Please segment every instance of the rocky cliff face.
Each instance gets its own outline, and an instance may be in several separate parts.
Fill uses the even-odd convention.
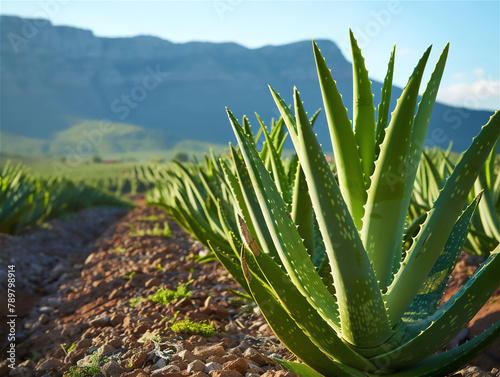
[[[141,126],[162,132],[173,140],[194,139],[225,143],[233,138],[224,109],[226,105],[238,116],[258,112],[264,120],[279,116],[267,87],[268,83],[290,101],[294,84],[300,90],[307,109],[312,112],[322,105],[310,40],[282,46],[269,46],[257,49],[249,49],[233,43],[218,44],[197,42],[177,44],[151,36],[140,36],[132,38],[103,38],[94,36],[91,31],[62,26],[53,26],[48,20],[31,20],[8,16],[1,16],[1,114],[2,130],[23,136],[50,139],[54,134],[86,119],[104,119]],[[317,41],[333,73],[348,108],[352,97],[352,82],[351,65],[345,60],[337,46],[332,41]],[[489,113],[468,111],[460,120],[473,123],[471,132],[464,128],[467,136],[475,133],[488,117]],[[447,106],[437,106],[431,127],[442,127]],[[328,139],[323,120],[317,130],[325,145]],[[372,87],[378,104],[381,84],[374,81]],[[395,95],[400,94],[400,89],[394,89]],[[448,120],[447,128],[454,123]]]

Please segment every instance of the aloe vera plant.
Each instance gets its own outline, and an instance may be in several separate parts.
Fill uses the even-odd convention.
[[[98,205],[111,205],[123,207],[132,207],[131,203],[122,200],[106,191],[83,182],[77,183],[63,177],[42,178],[35,176],[28,171],[26,167],[20,164],[15,166],[8,162],[0,173],[0,232],[14,233],[25,226],[34,224],[88,207]]]
[[[471,227],[463,249],[472,254],[488,257],[490,252],[500,241],[500,175],[495,165],[497,147],[494,145],[487,159],[484,167],[480,172],[469,195],[469,201],[473,201],[474,197],[482,193],[482,199],[478,206],[476,213],[473,217]],[[409,213],[412,223],[409,227],[417,228],[424,220],[427,212],[432,208],[432,203],[437,199],[440,190],[452,172],[455,164],[450,155],[449,150],[445,152],[433,150],[423,152],[423,158],[420,163]]]
[[[241,253],[242,270],[250,293],[276,335],[303,363],[276,360],[286,368],[302,376],[441,376],[454,370],[478,353],[500,335],[500,321],[472,340],[449,351],[434,354],[465,326],[499,286],[500,250],[498,246],[469,281],[450,299],[440,306],[440,301],[452,269],[464,244],[473,214],[480,201],[480,194],[466,207],[466,200],[477,176],[500,134],[500,112],[496,113],[482,129],[455,167],[407,251],[403,246],[406,220],[426,132],[447,56],[448,46],[443,50],[416,110],[422,76],[430,51],[430,47],[418,63],[390,118],[389,105],[394,65],[394,49],[391,56],[376,120],[370,83],[361,52],[351,32],[354,79],[353,119],[352,126],[335,83],[317,45],[312,43],[335,159],[337,178],[332,172],[311,127],[298,91],[294,89],[294,113],[272,88],[271,93],[284,120],[298,157],[296,178],[302,175],[307,188],[293,185],[301,195],[296,208],[289,203],[290,185],[287,192],[273,177],[260,157],[252,139],[228,109],[228,115],[240,148],[232,148],[235,171],[223,167],[236,200],[241,238],[245,240]],[[327,256],[319,266],[314,260],[319,255]]]

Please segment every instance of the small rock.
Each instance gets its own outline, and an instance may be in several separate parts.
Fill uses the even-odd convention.
[[[60,360],[53,358],[49,358],[49,359],[42,361],[41,361],[37,364],[36,371],[39,372],[44,372],[52,370],[56,370],[60,369],[63,364]]]
[[[242,350],[238,347],[233,347],[235,348],[232,348],[228,350],[228,354],[234,354],[238,356],[242,356],[243,354]]]
[[[125,317],[125,315],[121,313],[114,313],[110,318],[110,322],[113,327],[118,326],[116,325],[122,324]]]
[[[17,367],[17,368],[10,370],[8,376],[17,377],[30,377],[34,376],[34,371],[26,367]]]
[[[44,313],[40,315],[38,319],[38,322],[43,325],[47,324],[50,320],[50,318],[48,314]]]
[[[254,362],[257,366],[261,367],[261,366],[269,364],[269,360],[267,356],[263,355],[252,348],[248,348],[243,354],[244,357]]]
[[[54,311],[52,307],[48,306],[43,306],[39,308],[38,312],[42,314],[52,315]]]
[[[83,338],[75,344],[75,350],[84,349],[86,349],[92,346],[92,339],[87,338]]]
[[[94,358],[94,355],[88,355],[81,359],[76,362],[76,366],[83,367],[92,363],[92,359]]]
[[[109,377],[116,374],[120,375],[124,370],[118,363],[116,360],[112,360],[107,363],[103,365],[101,369],[101,373],[103,373],[105,377]]]
[[[26,360],[18,365],[18,367],[26,367],[32,370],[34,370],[36,368],[36,364],[31,360]]]
[[[103,315],[94,319],[89,322],[90,326],[95,327],[105,327],[110,325],[110,316],[108,315]]]
[[[178,366],[174,365],[167,365],[161,368],[157,369],[157,371],[160,370],[163,372],[161,373],[176,372],[181,372],[181,370]]]
[[[148,353],[145,349],[140,349],[132,355],[129,360],[129,363],[132,364],[132,368],[134,369],[142,367],[147,357]]]
[[[159,286],[161,284],[161,280],[159,277],[155,277],[146,281],[145,286],[146,289]]]
[[[237,355],[233,354],[228,354],[224,356],[223,357],[224,363],[231,361],[237,360],[239,357]]]
[[[255,373],[247,373],[246,372],[245,377],[260,377],[260,375]]]
[[[224,360],[224,358],[219,356],[211,356],[207,358],[206,363],[214,362],[222,365],[228,360]]]
[[[210,373],[210,372],[223,369],[223,365],[219,364],[221,363],[213,362],[214,361],[207,363],[203,371],[206,373]]]
[[[161,358],[154,364],[155,368],[156,369],[160,369],[168,365],[168,361],[166,359],[162,358]],[[179,370],[180,372],[180,369]]]
[[[193,307],[194,306],[192,300],[187,297],[184,297],[175,304],[174,307],[177,308]]]
[[[481,369],[479,367],[475,366],[471,366],[466,369],[465,370],[466,373],[471,374],[479,372],[481,372]]]
[[[166,368],[162,368],[152,372],[151,375],[153,377],[184,377],[182,373],[180,372],[171,372],[164,370]]]
[[[141,336],[147,331],[148,331],[151,326],[149,324],[143,323],[142,323],[134,329],[133,333],[136,337],[140,337]]]
[[[99,356],[103,355],[107,353],[115,350],[115,348],[109,344],[105,344],[100,347],[99,346],[98,352],[97,350]]]
[[[211,377],[243,377],[243,375],[237,371],[233,370],[224,370],[220,371],[216,371],[211,374]]]
[[[205,367],[205,363],[199,360],[194,360],[194,361],[188,364],[187,371],[190,373],[194,372],[198,372],[203,371]]]
[[[240,330],[239,329],[235,322],[230,322],[229,324],[225,326],[225,330],[230,333],[236,333]]]
[[[210,345],[212,346],[207,346],[197,347],[194,349],[193,354],[200,357],[204,357],[205,359],[212,355],[219,356],[224,356],[226,353],[224,349],[221,345]]]
[[[187,350],[183,350],[178,354],[184,362],[190,363],[194,361],[199,359],[193,354],[193,352]]]
[[[64,359],[64,363],[73,365],[77,363],[80,359],[84,358],[86,354],[86,348],[78,349],[75,348],[68,353]]]
[[[46,304],[49,307],[53,308],[57,308],[61,306],[61,300],[55,297],[51,297],[47,299]]]
[[[184,340],[184,349],[189,351],[193,351],[194,349],[194,345],[188,340]]]
[[[178,361],[170,361],[172,362],[168,365],[174,365],[176,366],[182,371],[187,369],[188,363],[184,361],[180,360],[176,360]]]
[[[192,335],[188,340],[194,345],[203,345],[207,343],[207,339],[204,337],[200,335]]]
[[[238,358],[238,359],[231,361],[226,362],[223,366],[223,370],[235,370],[242,374],[243,375],[245,375],[249,367],[248,363],[247,362],[244,358]]]

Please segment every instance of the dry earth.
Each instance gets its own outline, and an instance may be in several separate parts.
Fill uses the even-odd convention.
[[[191,257],[207,251],[160,210],[140,205],[128,214],[112,208],[97,208],[84,210],[65,219],[52,221],[42,229],[32,229],[16,237],[0,235],[2,268],[0,288],[2,296],[2,318],[6,322],[6,264],[16,264],[17,369],[9,369],[7,359],[0,364],[0,376],[63,376],[71,367],[88,365],[97,353],[101,371],[93,376],[144,377],[148,376],[249,377],[296,376],[283,370],[271,360],[270,356],[289,359],[293,357],[273,334],[253,304],[235,296],[232,290],[239,290],[238,285],[217,262],[196,264]],[[500,339],[495,344],[454,376],[500,376]],[[500,319],[500,290],[495,295],[462,333],[458,343],[478,333]],[[175,290],[179,283],[190,282],[188,286],[193,296],[165,305],[144,300],[131,307],[130,302],[155,293],[159,287]],[[172,324],[185,317],[212,323],[219,332],[213,337],[175,333],[171,328]],[[481,260],[463,253],[447,290],[447,298],[473,274]],[[165,220],[171,226],[172,238],[136,234],[139,230],[152,230],[157,222],[162,226]],[[2,341],[8,328],[2,324]],[[157,216],[158,220],[150,221],[148,216]]]

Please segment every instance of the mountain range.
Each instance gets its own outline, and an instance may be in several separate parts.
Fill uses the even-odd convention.
[[[152,36],[141,36],[126,38],[107,38],[95,36],[91,31],[65,26],[55,26],[46,20],[0,16],[1,99],[1,149],[27,153],[64,154],[66,148],[88,137],[84,135],[103,124],[113,124],[113,130],[103,135],[107,148],[113,151],[168,148],[185,139],[224,144],[234,139],[225,110],[226,105],[238,118],[247,113],[253,127],[259,125],[253,113],[257,112],[266,123],[279,116],[268,88],[269,84],[290,103],[294,85],[299,89],[306,108],[310,114],[323,106],[310,40],[284,45],[250,49],[234,43],[210,43],[194,42],[178,44]],[[445,148],[452,139],[455,151],[463,151],[493,112],[451,107],[436,103],[430,123],[427,143]],[[352,117],[352,67],[334,42],[326,40],[317,41]],[[315,127],[319,138],[328,151],[330,143],[325,118],[323,113]],[[375,106],[380,102],[381,82],[372,81]],[[393,108],[403,89],[394,87],[391,101]]]

